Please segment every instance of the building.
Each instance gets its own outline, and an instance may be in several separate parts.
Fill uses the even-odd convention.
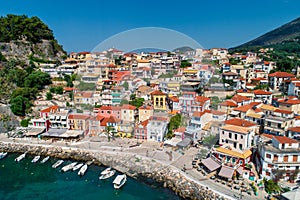
[[[121,108],[121,120],[124,122],[134,122],[135,120],[135,115],[137,114],[136,111],[136,107],[129,104],[124,104]]]
[[[69,114],[68,119],[68,124],[69,130],[82,130],[87,134],[89,131],[89,120],[90,116],[85,114]]]
[[[134,129],[134,138],[142,140],[147,140],[147,130],[148,120],[144,120],[146,121],[143,121],[136,125]]]
[[[152,106],[144,105],[142,106],[138,109],[138,113],[139,119],[138,121],[140,122],[144,121],[148,119],[152,116],[153,116],[153,113],[154,111]]]
[[[283,91],[284,87],[284,81],[288,80],[295,77],[295,75],[290,73],[284,72],[276,72],[268,75],[269,82],[269,86],[272,90],[279,91]]]
[[[300,175],[297,171],[299,170],[300,164],[300,156],[299,141],[283,136],[275,136],[264,134],[263,135],[270,139],[266,141],[261,141],[258,145],[258,156],[256,157],[257,161],[257,168],[260,175],[269,179],[282,180],[294,182],[300,179]]]
[[[166,111],[167,109],[167,100],[166,102],[167,95],[164,93],[160,91],[156,90],[151,93],[151,98],[153,105],[154,110],[162,111]]]
[[[167,118],[162,117],[152,116],[150,118],[148,122],[147,129],[147,140],[153,140],[158,142],[162,142],[168,130],[167,125],[168,127],[168,122]]]

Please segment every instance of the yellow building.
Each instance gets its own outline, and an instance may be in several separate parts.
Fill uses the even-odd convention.
[[[151,106],[144,105],[140,107],[139,110],[139,122],[140,122],[144,121],[148,119],[152,116],[153,116],[153,107]]]
[[[165,111],[167,110],[166,103],[166,99],[167,95],[164,93],[160,91],[155,91],[151,93],[151,97],[154,109],[154,110],[158,110]]]
[[[89,115],[81,114],[70,114],[68,117],[68,125],[70,130],[82,130],[86,132],[84,133],[87,133],[89,129]]]

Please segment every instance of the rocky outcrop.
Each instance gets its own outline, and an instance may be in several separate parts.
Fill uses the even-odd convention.
[[[30,154],[48,155],[53,157],[57,157],[63,159],[73,159],[83,161],[93,161],[93,163],[99,165],[101,164],[112,167],[132,177],[136,178],[151,179],[159,183],[164,187],[171,189],[179,196],[185,199],[199,200],[203,199],[224,199],[224,198],[214,193],[210,190],[185,177],[182,173],[175,168],[141,156],[137,155],[128,154],[124,152],[117,152],[113,151],[109,152],[106,151],[102,152],[95,152],[73,148],[46,146],[26,145],[15,143],[0,143],[0,151],[15,152],[27,152]]]
[[[29,56],[32,55],[36,58],[55,61],[58,60],[62,60],[63,55],[65,55],[65,53],[55,40],[42,40],[42,42],[34,44],[25,40],[20,40],[16,41],[12,41],[8,43],[0,42],[0,51],[2,54],[7,60],[12,59],[27,62],[29,61]]]

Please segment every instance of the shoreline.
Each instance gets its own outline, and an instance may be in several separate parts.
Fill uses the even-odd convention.
[[[45,144],[26,144],[14,142],[0,142],[0,150],[9,152],[20,153],[28,152],[30,154],[48,156],[64,159],[71,159],[83,161],[93,161],[92,164],[109,166],[136,179],[143,178],[151,179],[169,189],[173,191],[177,195],[184,199],[234,199],[226,195],[210,189],[198,183],[194,179],[183,173],[177,168],[163,163],[153,159],[139,155],[111,150],[106,150],[100,151],[83,149],[71,147],[63,147]]]

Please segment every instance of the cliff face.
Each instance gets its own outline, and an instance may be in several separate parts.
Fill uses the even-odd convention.
[[[62,60],[62,59],[65,54],[65,52],[61,49],[58,48],[60,47],[55,41],[43,40],[42,41],[42,42],[34,44],[25,40],[16,40],[18,41],[4,42],[0,42],[0,50],[3,56],[8,60],[13,59],[27,62],[29,60],[29,56],[32,55],[33,57],[45,60],[55,61],[58,60]]]

